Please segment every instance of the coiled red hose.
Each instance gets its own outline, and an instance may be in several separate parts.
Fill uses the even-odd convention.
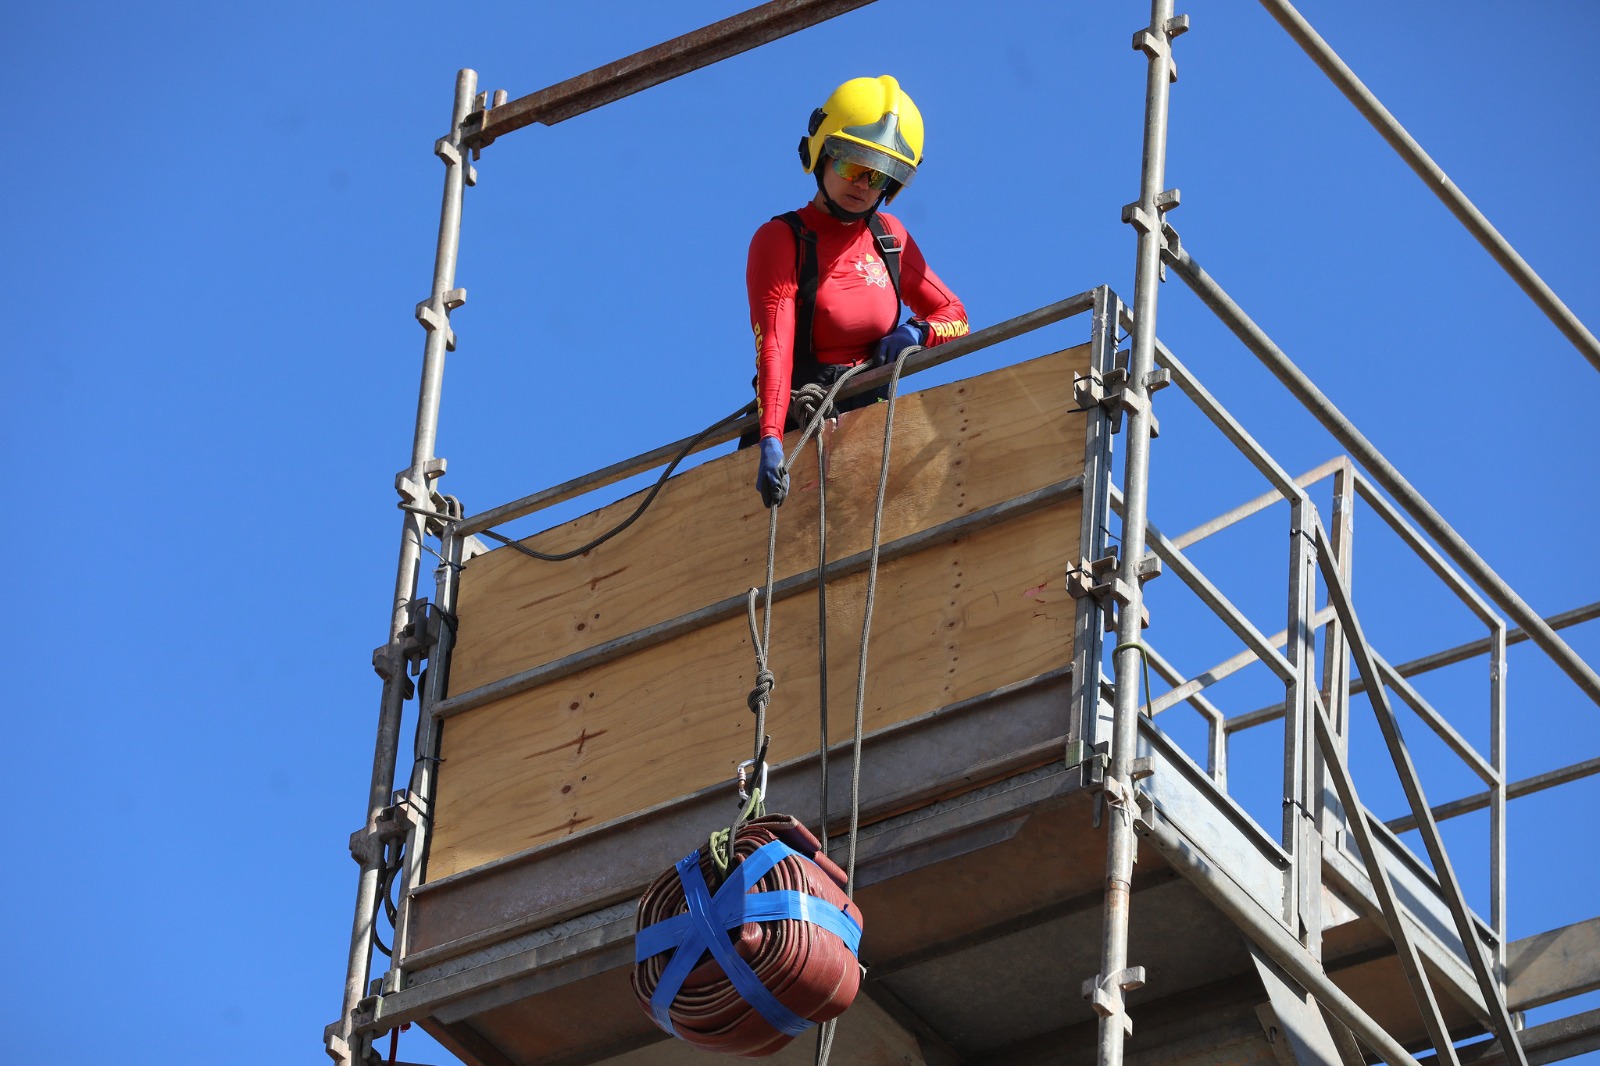
[[[746,922],[726,934],[734,950],[778,1002],[799,1018],[816,1024],[839,1016],[851,1005],[860,987],[861,967],[854,953],[841,937],[809,920],[787,919]],[[781,1031],[739,992],[720,963],[703,949],[666,1010],[675,1035],[698,1048],[747,1057],[771,1055],[790,1043],[794,1034]],[[730,878],[737,865],[776,839],[799,854],[783,858],[758,880],[749,895],[781,891],[798,892],[839,909],[860,930],[863,915],[843,891],[847,884],[845,872],[822,852],[814,835],[791,816],[769,815],[741,825],[731,845]],[[636,930],[641,931],[690,911],[678,867],[660,875],[639,901]],[[665,950],[637,962],[632,984],[643,1009],[659,1019],[651,1002],[674,953]],[[721,882],[704,847],[698,853],[698,870],[713,894]]]

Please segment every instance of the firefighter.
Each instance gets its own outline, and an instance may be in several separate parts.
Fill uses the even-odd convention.
[[[751,240],[747,269],[747,287],[756,348],[759,451],[758,491],[767,508],[781,504],[789,486],[783,463],[783,432],[798,425],[791,412],[792,392],[809,383],[830,386],[845,370],[870,360],[875,366],[894,362],[907,347],[938,345],[969,332],[964,305],[928,266],[919,247],[898,219],[881,210],[914,176],[923,156],[923,120],[917,107],[892,76],[846,80],[812,114],[798,151],[804,171],[814,176],[818,190],[809,204],[764,223]],[[874,402],[880,397],[870,392],[838,404],[841,411]],[[901,302],[910,308],[912,316],[901,322]]]

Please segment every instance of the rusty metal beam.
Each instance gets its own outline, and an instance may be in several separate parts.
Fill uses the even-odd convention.
[[[692,71],[864,6],[873,0],[774,0],[489,110],[472,114],[463,124],[462,141],[467,147],[482,149],[501,136],[534,123],[552,125]]]

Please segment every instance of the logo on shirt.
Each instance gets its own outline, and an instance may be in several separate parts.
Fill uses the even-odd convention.
[[[860,277],[869,284],[881,288],[887,287],[888,281],[888,275],[885,264],[879,257],[870,252],[866,252],[855,261],[855,267]]]

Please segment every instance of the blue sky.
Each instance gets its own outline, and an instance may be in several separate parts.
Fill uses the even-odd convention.
[[[7,5],[5,228],[0,277],[10,295],[2,448],[11,461],[20,556],[13,557],[11,859],[0,896],[13,920],[0,990],[16,1023],[0,1032],[0,1061],[167,1063],[206,1047],[242,1066],[324,1061],[319,1033],[338,1011],[355,878],[344,840],[361,821],[379,687],[368,658],[384,638],[399,524],[391,476],[408,462],[423,334],[410,312],[429,292],[442,170],[430,147],[446,130],[456,69],[519,96],[743,9],[739,0],[462,7],[363,0],[346,4]],[[746,400],[750,358],[742,285],[745,244],[756,225],[809,196],[792,151],[809,111],[845,77],[894,72],[928,121],[928,163],[895,207],[980,327],[1105,282],[1132,299],[1133,237],[1119,210],[1137,197],[1144,63],[1128,42],[1149,16],[1141,4],[883,2],[554,128],[531,127],[490,147],[468,196],[458,283],[470,291],[447,372],[439,449],[451,465],[443,487],[476,511],[689,434]],[[1547,615],[1600,599],[1594,459],[1600,452],[1600,376],[1531,305],[1255,4],[1197,6],[1178,51],[1168,182],[1184,194],[1173,220],[1191,251],[1534,607]],[[1591,14],[1582,0],[1538,0],[1511,17],[1505,4],[1305,0],[1302,10],[1582,319],[1600,326],[1593,191],[1600,71],[1563,32]],[[1593,917],[1593,827],[1573,817],[1600,800],[1595,781],[1512,805],[1512,935]],[[1173,279],[1163,289],[1159,333],[1290,469],[1306,470],[1338,451]],[[1597,708],[1525,650],[1512,657],[1511,774],[1522,777],[1600,754]],[[1208,433],[1170,399],[1153,461],[1154,521],[1175,533],[1264,490],[1237,461],[1200,465]],[[1376,547],[1357,595],[1396,662],[1472,636],[1464,614],[1402,590],[1407,567]],[[1282,594],[1251,585],[1249,542],[1201,558],[1239,576],[1237,598],[1278,629]],[[1196,671],[1230,652],[1169,630],[1167,656]],[[1445,760],[1428,758],[1442,800],[1471,789]],[[1464,706],[1459,725],[1476,741],[1486,737],[1481,704]],[[1600,661],[1594,624],[1569,634],[1579,652]],[[1048,337],[1059,348],[1088,335],[1081,319]],[[413,1034],[402,1057],[443,1061]]]

